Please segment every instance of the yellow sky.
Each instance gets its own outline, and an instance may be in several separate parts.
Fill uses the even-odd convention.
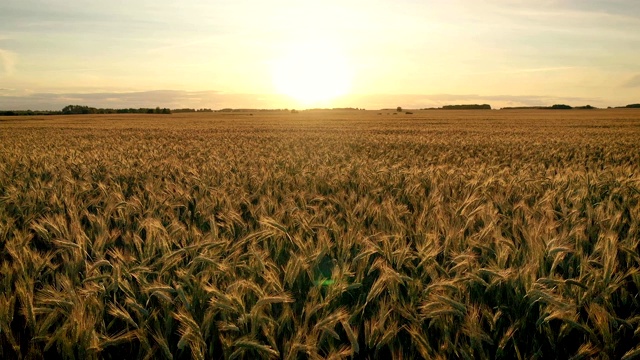
[[[6,0],[0,3],[0,109],[56,109],[74,101],[90,106],[107,107],[165,106],[170,107],[339,107],[429,107],[461,102],[490,103],[495,107],[565,103],[575,105],[613,106],[640,102],[640,5],[636,0],[576,0],[531,2],[514,0],[390,1],[254,1],[118,1]]]

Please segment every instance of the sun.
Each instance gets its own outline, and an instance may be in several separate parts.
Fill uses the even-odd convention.
[[[331,100],[348,94],[351,84],[351,75],[346,56],[337,47],[321,42],[304,42],[293,46],[279,58],[274,61],[272,72],[274,87],[278,93],[291,97],[304,106],[328,104]]]

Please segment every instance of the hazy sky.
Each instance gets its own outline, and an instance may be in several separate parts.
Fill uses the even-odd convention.
[[[264,1],[250,0],[185,1],[153,0],[1,0],[0,5],[0,109],[58,109],[69,103],[102,107],[264,107],[347,106],[373,108],[390,107],[428,107],[456,103],[491,103],[494,107],[564,103],[575,105],[615,106],[640,102],[640,1],[636,0],[484,0],[332,0],[318,1],[288,0]],[[306,100],[294,94],[296,90],[307,95]],[[329,95],[342,95],[328,101]]]

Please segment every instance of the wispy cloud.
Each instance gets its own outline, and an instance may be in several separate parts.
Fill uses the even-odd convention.
[[[216,91],[193,91],[163,90],[161,91],[78,93],[35,93],[23,95],[0,95],[0,110],[58,110],[67,105],[74,104],[105,108],[128,108],[151,107],[186,108],[277,108],[292,107],[284,96],[267,94],[235,94]],[[522,95],[438,94],[429,94],[425,95],[415,94],[369,94],[348,96],[334,105],[338,107],[364,107],[370,109],[377,109],[401,106],[407,108],[439,107],[444,105],[457,104],[487,103],[496,108],[508,106],[547,106],[560,103],[572,105],[590,105],[602,107],[609,105],[599,98]]]
[[[84,105],[101,108],[132,108],[149,107],[188,108],[212,108],[216,109],[228,107],[237,108],[273,108],[285,102],[280,95],[234,94],[212,91],[194,91],[161,90],[157,91],[125,92],[73,93],[35,93],[23,95],[0,95],[0,110],[58,110],[67,105],[73,104]]]
[[[628,88],[640,88],[640,74],[637,74],[623,84],[623,87]]]
[[[530,8],[531,9],[512,9],[504,13],[522,18],[537,19],[576,21],[591,21],[614,22],[636,23],[640,22],[640,20],[636,17],[624,14],[616,14],[603,11],[589,11],[573,9],[556,9],[542,10]]]
[[[555,67],[549,67],[527,68],[517,68],[501,70],[485,71],[473,72],[469,74],[513,74],[536,73],[551,72],[571,70],[580,69],[585,69],[585,67],[577,66],[557,66]]]
[[[534,4],[529,2],[519,1],[490,0],[489,2],[483,2],[480,6],[484,9],[490,10],[493,13],[497,12],[522,19],[540,19],[574,21],[574,20],[585,21],[629,22],[636,23],[640,21],[636,11],[640,9],[640,4],[633,0],[611,1],[593,0],[547,1],[539,1]]]
[[[174,51],[179,49],[197,46],[201,46],[212,41],[210,38],[205,38],[196,40],[188,41],[175,41],[170,44],[149,49],[148,50],[149,53],[157,53],[167,51]]]
[[[547,72],[571,70],[579,68],[581,67],[571,66],[560,66],[558,67],[553,67],[531,68],[520,69],[508,70],[504,72],[511,73],[526,73]]]
[[[14,75],[15,69],[17,62],[17,54],[11,51],[0,49],[0,71],[1,69],[0,75]]]
[[[430,94],[426,95],[412,94],[405,94],[391,95],[379,94],[377,95],[363,95],[354,99],[354,103],[367,104],[367,108],[375,109],[378,108],[393,108],[400,106],[407,108],[415,108],[440,107],[444,105],[461,104],[481,104],[486,103],[491,105],[495,108],[511,106],[548,106],[561,103],[572,105],[583,105],[590,104],[594,106],[607,106],[602,99],[597,98],[583,97],[542,96],[532,95],[490,95],[468,94]]]
[[[637,39],[637,30],[640,25],[640,18],[637,14],[640,7],[638,1],[621,1],[624,5],[613,6],[612,1],[605,2],[600,0],[594,1],[583,0],[575,1],[541,1],[535,2],[491,0],[469,4],[478,14],[475,19],[484,26],[494,27],[498,30],[506,28],[513,30],[514,34],[504,34],[504,36],[511,36],[523,33],[535,38],[537,34],[555,34],[593,41],[597,39],[610,39],[617,42],[630,39]],[[550,43],[557,43],[559,39],[547,38]]]

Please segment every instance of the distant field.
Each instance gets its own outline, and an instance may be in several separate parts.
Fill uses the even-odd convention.
[[[0,117],[0,358],[14,358],[278,358],[295,359],[344,358],[539,359],[592,358],[630,359],[640,357],[640,110],[416,111],[411,115],[392,111],[326,111],[290,113],[206,113],[202,114]]]

